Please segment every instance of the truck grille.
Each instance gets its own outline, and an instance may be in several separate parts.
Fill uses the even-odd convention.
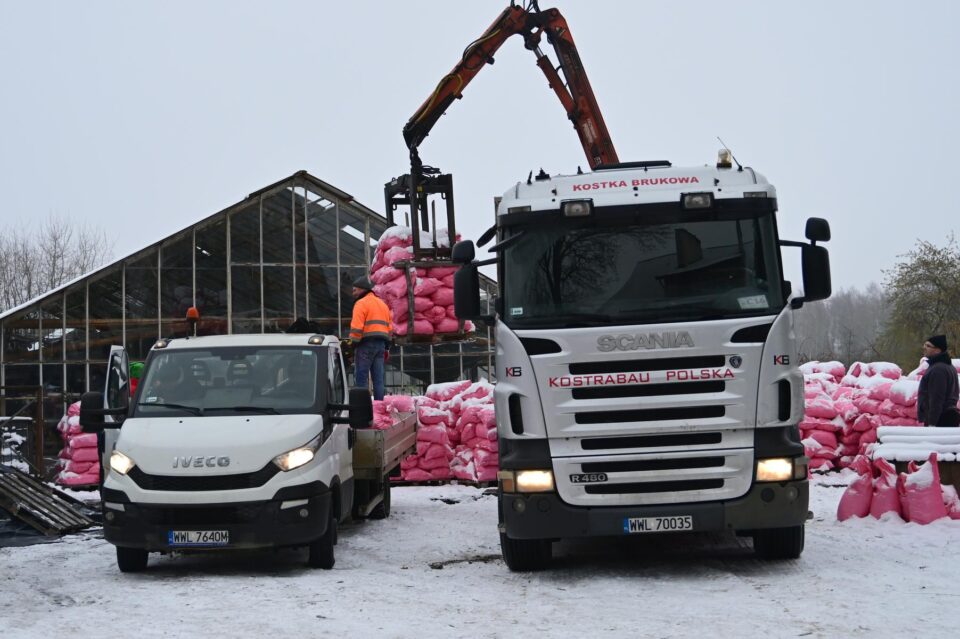
[[[697,491],[717,489],[724,487],[724,479],[696,479],[694,480],[662,481],[658,482],[644,482],[589,485],[585,487],[585,493],[593,495],[626,494],[673,493],[687,491]]]
[[[726,461],[722,455],[713,457],[697,458],[649,459],[641,459],[626,461],[614,461],[590,462],[582,464],[582,472],[591,473],[637,472],[722,467]]]
[[[623,422],[660,421],[671,420],[695,420],[719,417],[723,417],[725,413],[725,406],[713,406],[673,407],[667,408],[578,412],[574,414],[576,424],[603,424]]]
[[[144,490],[163,491],[203,491],[234,490],[256,488],[265,484],[280,471],[274,463],[268,463],[265,467],[255,472],[229,475],[195,476],[182,476],[152,475],[144,472],[136,466],[127,473],[130,479]]]
[[[699,433],[684,433],[660,435],[646,435],[622,437],[610,437],[582,439],[580,444],[584,450],[597,450],[612,449],[699,446],[720,444],[722,440],[722,434],[718,432],[703,432]]]
[[[708,356],[623,360],[573,363],[569,364],[569,372],[573,375],[579,375],[632,372],[661,371],[675,369],[686,369],[719,368],[725,366],[726,360],[725,355],[710,355]]]
[[[574,388],[571,393],[574,400],[602,399],[611,399],[631,397],[649,397],[681,395],[724,392],[726,385],[724,381],[703,381],[701,382],[675,383],[585,388]]]

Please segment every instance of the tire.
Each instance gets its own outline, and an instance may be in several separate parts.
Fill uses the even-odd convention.
[[[382,499],[372,511],[369,516],[371,519],[380,520],[385,519],[390,516],[391,504],[391,486],[389,477],[388,475],[383,478],[383,495]]]
[[[503,559],[512,572],[523,572],[541,570],[548,566],[552,557],[552,541],[548,539],[511,539],[501,532],[500,542]]]
[[[148,561],[148,551],[136,548],[121,547],[117,546],[116,549],[117,564],[120,571],[126,573],[131,573],[140,572],[146,569]]]
[[[335,564],[335,558],[334,547],[337,542],[337,520],[334,512],[331,511],[327,529],[321,537],[309,545],[308,567],[331,570]]]
[[[799,557],[804,549],[805,535],[805,526],[802,524],[797,526],[789,527],[757,530],[753,536],[755,553],[761,558],[774,560],[795,559]]]

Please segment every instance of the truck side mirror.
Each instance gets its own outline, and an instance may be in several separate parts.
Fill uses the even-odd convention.
[[[454,275],[454,303],[456,316],[461,319],[477,321],[481,317],[480,302],[479,275],[477,267],[467,262]]]
[[[454,263],[466,265],[474,261],[475,257],[475,248],[473,242],[469,240],[465,240],[456,243],[452,250],[451,259]]]
[[[103,405],[104,407],[103,393],[94,391],[84,393],[81,397],[81,402],[79,418],[79,422],[82,430],[86,433],[99,433],[103,431],[105,423]]]
[[[828,251],[824,246],[807,245],[802,248],[802,268],[804,287],[804,301],[816,301],[829,298],[832,293],[832,289]]]
[[[828,221],[822,218],[812,218],[807,219],[805,230],[805,235],[807,239],[814,243],[819,242],[825,242],[831,240],[831,233]]]
[[[365,429],[369,428],[373,419],[373,403],[370,393],[367,389],[359,388],[351,388],[349,392],[349,424],[352,428],[361,429]]]

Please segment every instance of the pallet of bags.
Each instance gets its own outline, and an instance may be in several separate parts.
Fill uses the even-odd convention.
[[[79,423],[80,402],[75,402],[69,406],[67,411],[58,424],[57,429],[65,443],[58,456],[58,465],[61,469],[54,480],[58,484],[70,487],[86,487],[100,485],[100,468],[97,435],[93,433],[83,433]]]

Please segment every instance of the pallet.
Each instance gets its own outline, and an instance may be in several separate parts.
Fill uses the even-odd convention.
[[[9,467],[0,466],[0,507],[10,512],[13,516],[48,536],[61,535],[82,530],[95,525],[94,521],[79,511],[84,505],[80,501],[63,494],[20,471]]]

